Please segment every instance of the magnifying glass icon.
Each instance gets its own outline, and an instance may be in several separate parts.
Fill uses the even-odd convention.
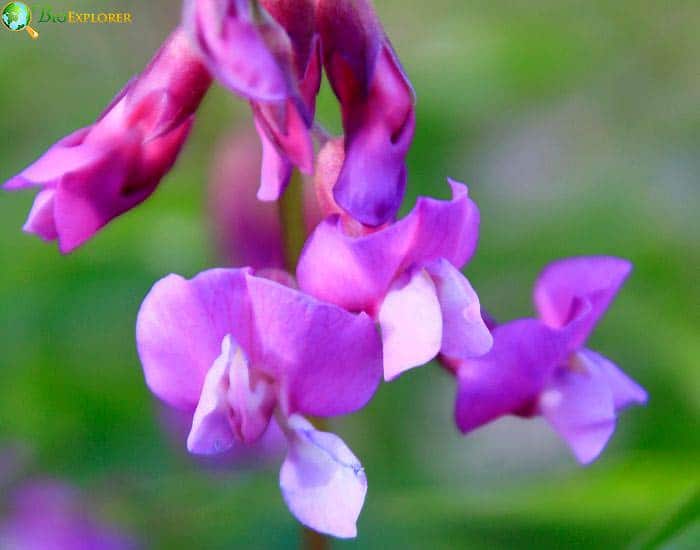
[[[0,17],[4,26],[8,29],[15,32],[25,30],[32,39],[37,39],[40,35],[35,29],[30,26],[32,15],[31,10],[27,5],[22,2],[9,2],[3,8]]]

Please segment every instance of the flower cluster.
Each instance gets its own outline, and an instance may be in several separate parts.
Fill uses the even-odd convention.
[[[409,215],[397,220],[407,181],[406,158],[415,126],[413,90],[368,0],[185,0],[182,25],[170,36],[144,73],[132,80],[93,125],[62,139],[29,167],[4,185],[11,190],[37,185],[40,189],[24,229],[48,240],[57,239],[62,253],[75,249],[115,217],[144,200],[172,166],[186,138],[196,110],[213,79],[249,101],[262,150],[259,166],[251,166],[247,143],[235,142],[245,154],[224,154],[216,175],[215,219],[220,239],[235,267],[208,270],[190,279],[171,274],[155,284],[140,307],[135,332],[147,385],[162,401],[192,416],[187,448],[192,454],[215,455],[240,445],[256,445],[270,428],[281,431],[288,447],[280,473],[280,487],[286,504],[297,519],[312,529],[339,537],[354,537],[368,481],[359,460],[338,436],[314,428],[314,418],[351,414],[368,404],[379,384],[436,359],[457,378],[455,421],[464,434],[507,414],[529,417],[543,415],[583,464],[596,458],[612,434],[619,409],[646,400],[646,392],[607,359],[585,347],[586,340],[630,272],[630,262],[612,257],[580,257],[552,263],[538,278],[534,295],[538,317],[497,324],[483,312],[478,296],[461,271],[476,252],[481,214],[464,184],[450,180],[451,200],[420,197]],[[309,176],[309,233],[298,259],[285,250],[285,222],[275,201],[287,190],[296,170]],[[331,139],[314,120],[315,102],[324,71],[339,103],[345,135]],[[240,181],[256,179],[260,172],[257,200]]]

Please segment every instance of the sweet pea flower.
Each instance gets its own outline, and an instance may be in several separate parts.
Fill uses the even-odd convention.
[[[607,358],[585,347],[588,337],[609,306],[631,270],[631,263],[617,257],[572,257],[552,263],[541,273],[535,285],[534,300],[539,319],[522,319],[503,324],[493,330],[494,346],[488,354],[480,358],[464,360],[445,359],[445,363],[456,375],[458,383],[455,417],[459,429],[465,433],[507,414],[528,417],[542,415],[559,436],[565,440],[580,463],[588,464],[599,456],[614,431],[618,412],[629,405],[646,403],[646,391],[627,376]]]
[[[372,320],[365,314],[354,315],[334,305],[323,303],[285,285],[254,275],[250,268],[207,270],[188,281],[174,274],[159,281],[145,298],[137,319],[137,345],[147,384],[156,396],[171,406],[193,413],[192,427],[186,443],[191,453],[208,455],[223,452],[237,443],[254,444],[265,432],[273,416],[286,436],[289,449],[280,473],[280,487],[288,507],[301,522],[318,531],[340,537],[356,536],[356,522],[366,494],[366,477],[358,460],[336,435],[315,430],[301,415],[328,416],[351,413],[363,407],[373,395],[381,378],[381,344]]]
[[[21,486],[15,491],[9,504],[9,514],[0,524],[0,548],[23,550],[134,550],[137,546],[134,541],[111,528],[98,522],[83,506],[76,491],[72,488],[56,481],[41,480],[31,482]]]
[[[57,240],[61,253],[68,253],[84,243],[111,220],[142,202],[153,192],[161,179],[172,167],[190,131],[194,114],[212,81],[183,30],[177,29],[171,34],[144,72],[126,85],[95,123],[60,140],[33,164],[5,183],[4,188],[10,190],[38,187],[39,191],[24,227],[26,232],[35,234],[47,241]]]
[[[298,287],[317,298],[336,304],[350,311],[365,311],[378,322],[382,332],[384,374],[385,380],[390,380],[411,368],[425,364],[439,353],[456,358],[468,358],[486,354],[492,345],[491,335],[481,317],[479,300],[467,279],[459,271],[473,255],[478,241],[479,213],[474,202],[469,199],[466,186],[450,180],[453,196],[450,202],[421,197],[411,213],[401,220],[367,235],[353,236],[346,233],[340,216],[332,216],[323,221],[309,238],[302,252],[297,271]]]
[[[294,165],[305,173],[311,173],[313,166],[313,144],[310,131],[313,120],[315,101],[321,79],[320,45],[315,29],[314,0],[186,0],[184,4],[183,23],[191,35],[211,73],[227,88],[250,101],[256,126],[263,148],[261,183],[258,196],[261,200],[270,201],[278,199],[288,184]]]
[[[324,66],[331,85],[340,102],[345,136],[345,159],[333,192],[337,203],[361,223],[372,226],[378,226],[393,220],[400,206],[405,190],[407,176],[405,158],[412,141],[415,126],[414,99],[412,88],[378,19],[368,0],[317,0],[317,25],[321,36]]]

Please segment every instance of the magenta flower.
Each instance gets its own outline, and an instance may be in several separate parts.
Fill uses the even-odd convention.
[[[79,500],[77,493],[71,488],[53,481],[36,481],[21,487],[16,491],[9,505],[9,514],[0,524],[0,548],[23,550],[131,550],[137,547],[133,541],[112,529],[96,521]]]
[[[465,433],[509,413],[524,416],[542,415],[567,443],[579,461],[585,464],[594,460],[601,452],[614,431],[618,412],[631,404],[644,404],[648,398],[646,392],[609,360],[584,346],[595,325],[605,312],[631,270],[629,261],[611,257],[578,257],[554,262],[543,271],[535,285],[534,299],[540,320],[526,319],[509,322],[494,328],[494,347],[486,356],[475,359],[445,361],[457,376],[458,386],[455,416],[458,427]]]
[[[202,57],[213,75],[227,88],[250,100],[257,128],[263,147],[261,186],[258,195],[261,200],[277,200],[288,183],[293,166],[297,166],[302,172],[311,173],[313,166],[313,144],[310,133],[321,76],[319,41],[315,33],[313,0],[272,1],[238,0],[186,0],[183,20],[199,49]]]
[[[469,358],[485,354],[491,348],[492,338],[481,317],[478,297],[467,280],[459,271],[473,255],[478,241],[479,212],[463,184],[450,181],[453,197],[450,202],[421,197],[412,212],[403,219],[371,234],[355,237],[346,234],[339,216],[328,218],[318,226],[307,242],[298,264],[297,277],[301,289],[323,300],[334,303],[351,311],[365,311],[379,322],[382,331],[385,380],[391,380],[408,369],[424,364],[440,353],[457,358]]]
[[[413,137],[415,123],[413,90],[368,0],[319,0],[317,8],[318,28],[321,36],[324,64],[331,85],[340,102],[345,133],[345,159],[334,192],[337,203],[359,221],[367,225],[376,226],[393,220],[400,206],[405,190],[407,175],[405,159]]]
[[[8,191],[39,186],[39,191],[24,227],[25,232],[33,233],[48,241],[58,240],[60,252],[67,253],[84,243],[112,219],[139,204],[153,192],[161,179],[172,167],[192,125],[193,115],[211,82],[209,75],[190,46],[189,40],[180,29],[171,34],[144,72],[128,84],[93,125],[77,131],[59,141],[35,162],[3,185]]]
[[[364,314],[354,315],[334,305],[322,303],[294,289],[254,275],[247,269],[216,269],[204,272],[189,281],[173,274],[157,282],[144,301],[137,320],[137,344],[147,383],[156,395],[171,406],[195,413],[186,445],[195,454],[216,454],[231,448],[235,442],[254,443],[263,435],[273,415],[286,435],[289,449],[280,474],[280,485],[288,507],[301,522],[318,531],[341,537],[353,537],[366,490],[366,478],[358,461],[344,443],[334,435],[317,431],[299,415],[330,416],[350,413],[364,406],[375,392],[381,377],[381,344],[372,320]]]

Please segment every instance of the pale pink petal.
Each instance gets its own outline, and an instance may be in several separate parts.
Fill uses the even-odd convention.
[[[585,349],[578,353],[588,362],[590,368],[593,366],[597,367],[601,375],[605,377],[613,396],[615,410],[619,411],[628,406],[635,404],[646,404],[648,397],[647,391],[637,383],[629,377],[613,363],[609,359],[591,350]]]
[[[387,381],[392,380],[407,370],[425,364],[435,357],[440,350],[443,328],[443,322],[435,286],[425,270],[417,269],[405,274],[395,281],[379,309],[378,318],[382,333],[383,349],[384,377]]]
[[[493,344],[493,338],[482,317],[479,299],[469,282],[451,263],[444,259],[440,259],[430,264],[426,268],[435,285],[442,314],[443,324],[441,353],[451,358],[464,359],[482,356],[490,350]]]
[[[355,537],[357,533],[356,523],[363,505],[367,489],[367,480],[360,462],[340,438],[333,434],[317,431],[303,418],[295,416],[289,419],[290,427],[293,431],[289,438],[289,451],[280,471],[280,487],[286,503],[290,510],[301,523],[319,532],[341,538]]]
[[[187,439],[187,448],[191,453],[207,455],[225,452],[234,445],[235,437],[229,419],[228,388],[229,384],[229,373],[235,350],[232,348],[231,339],[228,334],[222,342],[221,355],[216,359],[205,377],[200,399],[194,414],[191,430]]]
[[[596,459],[603,449],[614,431],[616,419],[613,396],[605,376],[596,370],[585,370],[566,366],[556,370],[551,380],[541,395],[538,403],[540,412],[569,446],[579,462],[587,464]]]

